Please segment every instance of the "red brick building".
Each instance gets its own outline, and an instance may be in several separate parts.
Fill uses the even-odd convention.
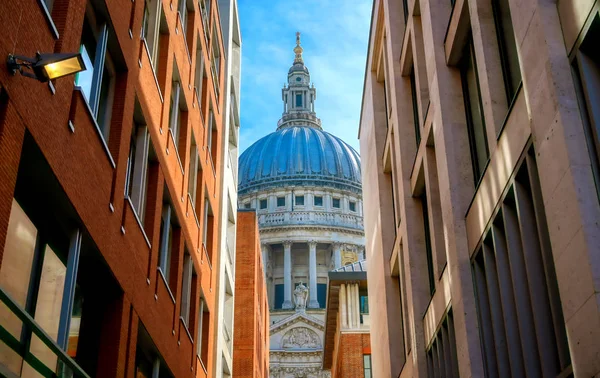
[[[218,213],[223,154],[220,149],[223,84],[223,48],[217,1],[203,0],[0,0],[0,57],[12,54],[33,57],[37,51],[48,53],[81,52],[87,71],[46,84],[18,74],[13,76],[0,62],[0,302],[0,324],[6,332],[0,334],[0,375],[27,376],[32,369],[45,375],[70,369],[78,376],[119,377],[212,377],[214,293],[216,278]]]
[[[233,378],[269,378],[269,311],[263,263],[258,228],[258,221],[254,210],[238,210],[235,286],[234,324],[233,363]]]
[[[370,332],[370,321],[367,288],[366,261],[362,260],[342,267],[329,272],[324,350],[323,363],[323,370],[330,370],[332,378],[372,378]]]

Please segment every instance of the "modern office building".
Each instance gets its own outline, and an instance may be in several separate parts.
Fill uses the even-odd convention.
[[[393,1],[374,1],[359,135],[363,168],[365,222],[370,307],[373,377],[591,377],[600,374],[600,257],[599,153],[600,23],[599,1],[467,0],[445,1],[415,0]]]
[[[220,218],[218,234],[219,240],[219,250],[217,291],[216,308],[215,335],[217,344],[214,364],[216,377],[228,377],[232,374],[234,306],[235,280],[235,267],[237,203],[237,178],[238,144],[240,121],[240,110],[239,106],[241,70],[241,38],[238,11],[237,0],[219,0],[218,3],[223,39],[225,63],[225,74],[223,92],[224,99],[222,119],[223,125],[222,129],[221,148],[223,152],[221,183]]]
[[[269,313],[267,293],[259,234],[257,217],[254,210],[240,210],[238,216],[237,232],[236,271],[236,297],[234,322],[235,322],[233,350],[233,378],[269,378]]]
[[[360,260],[364,250],[360,161],[357,152],[342,140],[323,130],[315,111],[316,89],[311,83],[309,70],[304,63],[299,32],[294,50],[295,59],[287,74],[287,82],[282,91],[283,113],[276,130],[251,145],[240,157],[238,201],[242,209],[255,209],[257,213],[270,309],[270,376],[274,378],[297,376],[325,377],[329,374],[321,371],[328,272],[332,269]]]
[[[370,322],[367,277],[367,264],[365,259],[333,270],[328,273],[328,280],[327,308],[326,312],[324,344],[323,369],[331,372],[331,378],[373,378],[372,369],[370,335]]]
[[[223,164],[227,155],[223,150],[223,120],[225,97],[225,53],[217,1],[188,1],[25,0],[0,2],[0,56],[17,55],[34,58],[37,53],[81,53],[86,71],[44,83],[25,76],[40,73],[22,65],[23,74],[11,74],[4,63],[0,65],[0,302],[0,376],[60,376],[69,369],[77,377],[214,377],[215,322],[218,272]],[[46,72],[54,72],[58,65],[46,66]]]

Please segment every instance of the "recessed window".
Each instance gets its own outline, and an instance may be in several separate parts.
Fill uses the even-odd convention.
[[[371,357],[370,353],[366,355],[363,355],[363,359],[364,375],[365,378],[371,378],[372,376]]]
[[[416,141],[417,147],[420,143],[421,138],[420,133],[420,128],[419,113],[417,97],[416,88],[416,81],[414,72],[414,68],[411,69],[410,77],[411,93],[412,99],[413,117],[415,132]]]
[[[323,206],[323,197],[321,196],[315,196],[314,199],[314,206]]]
[[[298,109],[298,107],[302,107],[303,106],[302,101],[302,95],[300,94],[296,94],[296,101],[295,105]]]
[[[285,197],[277,197],[277,206],[280,207],[284,207],[285,205]]]
[[[184,254],[183,266],[182,283],[181,305],[180,314],[181,317],[188,330],[193,330],[194,316],[189,316],[194,314],[197,280],[197,276],[194,269],[194,265],[191,256],[187,250],[186,250]]]
[[[467,120],[467,126],[475,184],[477,185],[482,175],[488,160],[488,150],[485,125],[481,103],[476,63],[474,53],[474,49],[472,39],[467,44],[460,68],[466,116]]]
[[[247,202],[249,203],[245,203],[244,206],[245,209],[250,209],[251,207],[251,203]]]
[[[338,198],[333,198],[332,200],[332,204],[333,208],[339,208],[341,207],[340,203],[340,199]]]
[[[356,212],[356,202],[352,201],[350,201],[349,204],[349,210],[353,212]]]
[[[302,206],[304,206],[304,195],[299,195],[295,196],[295,205]]]
[[[143,221],[145,212],[149,161],[148,160],[150,145],[150,139],[147,126],[146,126],[136,98],[136,113],[134,116],[134,121],[130,141],[130,149],[127,164],[127,170],[125,190],[125,195],[130,201],[140,220]]]
[[[259,204],[260,209],[266,209],[267,207],[267,199],[261,199]]]
[[[81,37],[80,52],[83,60],[88,70],[77,73],[75,77],[75,85],[80,87],[87,101],[98,126],[100,132],[105,142],[108,142],[110,124],[114,94],[116,72],[109,52],[106,47],[108,41],[109,27],[107,23],[95,14],[94,10],[88,10],[88,17],[85,18]],[[105,48],[98,48],[100,46]]]
[[[521,76],[518,56],[515,38],[512,23],[511,15],[509,7],[508,0],[492,0],[492,6],[498,39],[498,44],[500,48],[500,55],[506,94],[508,104],[511,104],[521,81]]]
[[[159,240],[159,253],[158,268],[164,278],[168,288],[174,293],[176,288],[177,270],[177,266],[173,264],[177,257],[177,253],[173,254],[173,250],[177,239],[174,235],[180,231],[175,220],[176,215],[174,212],[170,203],[166,202],[163,205],[161,220],[161,224]],[[165,193],[167,189],[165,185]]]

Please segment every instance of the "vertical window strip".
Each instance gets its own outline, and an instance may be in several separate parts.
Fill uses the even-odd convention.
[[[443,318],[441,326],[434,336],[431,344],[427,352],[427,361],[428,377],[459,377],[457,356],[452,312],[450,310],[447,315]]]
[[[562,315],[545,219],[539,196],[539,186],[533,153],[531,148],[521,166],[482,245],[474,256],[472,266],[476,292],[476,299],[487,377],[518,376],[557,376],[570,369],[570,362],[564,320]]]
[[[424,231],[425,244],[428,274],[428,280],[430,289],[430,293],[432,296],[435,292],[435,279],[434,275],[433,264],[430,227],[429,218],[427,196],[426,189],[424,189],[421,199],[423,221]]]
[[[509,5],[507,0],[492,0],[492,6],[498,42],[502,69],[505,87],[507,102],[510,105],[513,101],[521,81],[521,76],[517,48],[514,33]]]
[[[416,79],[414,73],[414,68],[411,68],[410,78],[411,94],[412,99],[413,117],[414,124],[415,130],[415,134],[417,149],[419,145],[421,140],[420,130],[419,111],[416,89]]]
[[[470,39],[465,50],[465,54],[461,66],[461,77],[462,83],[468,134],[469,140],[475,185],[478,185],[488,160],[489,156],[485,123],[483,116],[477,71],[477,67],[474,52],[473,42]]]

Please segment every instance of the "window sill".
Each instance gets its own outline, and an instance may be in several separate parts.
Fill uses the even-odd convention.
[[[90,119],[93,123],[99,139],[103,147],[113,169],[115,169],[116,165],[113,159],[109,149],[103,136],[99,126],[94,115],[87,99],[84,94],[80,86],[74,86],[74,90],[78,92],[86,106],[87,111]]]
[[[183,317],[180,316],[179,318],[180,322],[184,329],[191,343],[193,344],[194,341],[189,331],[188,326],[184,320]]]
[[[162,279],[163,283],[164,283],[167,290],[174,305],[176,302],[175,298],[163,273],[161,268],[159,267],[157,267],[157,272],[158,270],[159,275]]]
[[[141,40],[144,46],[144,49],[146,52],[151,69],[154,79],[158,92],[161,102],[162,103],[164,103],[164,99],[162,93],[156,74],[156,71],[150,55],[149,49],[148,48],[146,39],[145,38]]]
[[[129,204],[142,234],[149,248],[151,248],[151,244],[144,229],[143,225],[132,202],[130,198],[127,194],[125,197],[125,202]]]
[[[46,7],[44,0],[37,0],[44,15],[49,28],[52,33],[55,40],[59,40],[59,34],[57,29],[53,21],[50,10]]]
[[[184,170],[179,154],[178,148],[173,135],[172,130],[170,127],[168,130],[168,134],[172,143],[177,159],[182,175],[184,175]],[[167,155],[169,147],[167,144]]]

